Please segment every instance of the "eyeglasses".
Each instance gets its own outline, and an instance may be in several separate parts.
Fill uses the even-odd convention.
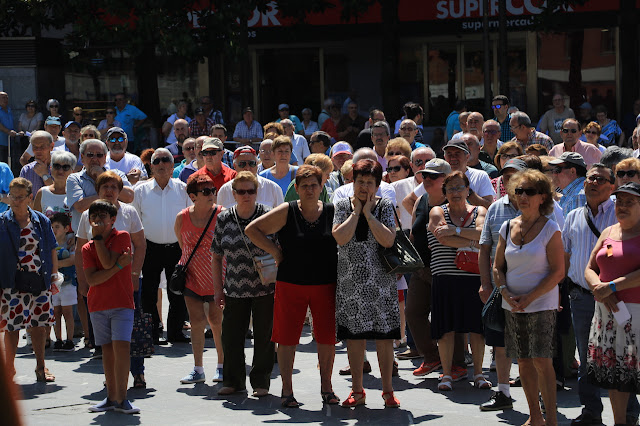
[[[392,152],[390,151],[386,153],[388,154],[386,155],[391,156],[399,156],[404,154],[400,152]]]
[[[237,162],[237,166],[240,168],[243,168],[249,165],[249,167],[255,167],[257,166],[257,162],[252,160],[248,161],[241,161]]]
[[[639,172],[635,170],[620,170],[616,172],[616,176],[619,178],[624,178],[626,174],[629,178],[632,178],[638,174]]]
[[[596,183],[597,185],[601,185],[605,183],[612,183],[610,180],[604,177],[600,176],[587,176],[586,179],[586,181],[592,183]]]
[[[80,113],[73,113],[74,116],[81,116],[84,114]]]
[[[61,165],[63,164],[54,163],[53,162],[52,167],[54,170],[58,170],[62,169],[64,171],[69,171],[71,168],[71,166],[67,164]]]
[[[89,215],[89,219],[92,221],[96,221],[94,220],[99,219],[103,220],[109,218],[110,216],[108,213],[104,212],[99,212],[101,213],[96,213]]]
[[[152,162],[153,165],[158,165],[162,162],[167,163],[172,163],[174,160],[172,158],[168,157],[164,156],[166,157],[155,158]]]
[[[519,196],[525,194],[530,197],[539,194],[538,190],[534,188],[524,188],[520,187],[514,189],[515,194]]]
[[[488,134],[493,135],[498,134],[501,132],[498,130],[483,130],[484,135],[485,134]]]
[[[106,155],[103,153],[86,153],[83,155],[90,159],[95,157],[100,158],[102,158]]]
[[[88,138],[95,139],[98,137],[94,134],[88,133],[86,133],[82,135],[83,140],[84,139],[90,139]]]
[[[521,124],[520,124],[516,126],[511,126],[510,124],[510,128],[513,132],[514,131],[521,127],[523,125]]]
[[[205,156],[214,156],[223,151],[218,149],[214,149],[212,150],[201,151],[201,155],[204,157]]]
[[[578,130],[576,129],[569,129],[563,128],[562,131],[562,133],[569,133],[569,132],[574,134],[578,132]]]
[[[467,189],[467,187],[463,185],[459,186],[453,187],[445,187],[446,193],[457,193],[462,192]]]
[[[559,166],[557,166],[552,169],[551,168],[552,173],[557,174],[559,174],[563,172],[563,170],[571,168],[570,166],[563,166],[565,167]]]
[[[387,173],[396,172],[400,172],[398,171],[402,170],[402,166],[394,166],[392,167],[387,167],[386,169]]]
[[[217,195],[217,190],[214,186],[213,188],[205,188],[192,192],[195,194],[197,194],[201,192],[204,196]]]
[[[258,192],[257,191],[256,189],[246,189],[248,190],[240,189],[234,189],[233,191],[237,194],[241,196],[243,196],[247,194],[250,195],[254,195]]]
[[[22,201],[29,197],[27,196],[17,196],[10,193],[9,195],[8,193],[9,198],[10,198],[15,201]]]
[[[503,104],[500,104],[496,105],[492,105],[491,108],[495,110],[496,109],[500,109],[505,105]]]
[[[186,147],[183,146],[182,150],[185,151],[191,151],[195,150],[195,147],[192,146]]]
[[[413,162],[414,165],[418,167],[423,166],[421,165],[425,164],[425,160],[419,159],[415,159]]]
[[[405,130],[412,131],[417,129],[411,126],[402,126],[401,125],[400,130]]]
[[[631,207],[636,204],[639,202],[633,199],[627,200],[623,200],[619,198],[616,198],[615,204],[617,205],[615,206],[626,207]]]
[[[436,180],[440,178],[445,176],[445,174],[436,173],[438,174],[432,173],[422,173],[422,176],[425,177],[425,176],[430,179],[435,181]]]
[[[114,137],[109,139],[108,141],[111,143],[117,143],[115,142],[123,143],[125,140],[125,138],[121,136],[122,137]]]
[[[593,130],[589,130],[584,132],[586,134],[591,134],[598,135],[598,132],[594,130],[592,131]]]
[[[115,111],[106,111],[106,114],[115,114]]]

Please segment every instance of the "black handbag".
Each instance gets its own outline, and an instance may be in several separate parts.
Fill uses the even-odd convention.
[[[13,240],[10,238],[12,248],[13,248],[17,263],[17,268],[15,276],[14,288],[20,292],[34,294],[32,295],[37,295],[46,290],[46,286],[43,275],[38,272],[33,271],[29,271],[27,266],[21,264],[20,257],[18,256],[18,252]]]
[[[184,265],[178,264],[175,266],[174,271],[169,280],[168,287],[171,292],[177,295],[182,295],[186,285],[186,278],[187,268],[197,249],[208,230],[209,227],[213,219],[220,207],[217,205],[209,219],[205,228],[199,239],[193,249],[192,252]]]
[[[502,332],[504,331],[505,321],[505,315],[504,310],[502,307],[502,297],[498,287],[495,287],[492,292],[487,302],[482,309],[482,318],[484,327],[495,331]]]
[[[389,274],[402,274],[414,272],[425,267],[425,266],[419,254],[405,233],[397,226],[400,222],[394,207],[393,209],[396,220],[396,234],[393,246],[388,248],[380,246],[378,250],[378,256],[386,273]]]

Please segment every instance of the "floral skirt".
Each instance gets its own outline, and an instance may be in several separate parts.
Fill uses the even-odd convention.
[[[640,367],[638,355],[640,340],[640,304],[627,303],[626,305],[631,315],[631,319],[623,324],[618,325],[613,316],[602,303],[596,303],[594,316],[591,326],[588,349],[587,372],[589,382],[602,388],[619,390],[636,394],[640,393]]]

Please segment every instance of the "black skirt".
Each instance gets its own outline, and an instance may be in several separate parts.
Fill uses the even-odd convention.
[[[434,275],[431,292],[431,334],[433,339],[440,339],[445,334],[449,332],[465,333],[469,332],[483,334],[483,327],[481,315],[483,304],[479,296],[480,280],[479,276]]]

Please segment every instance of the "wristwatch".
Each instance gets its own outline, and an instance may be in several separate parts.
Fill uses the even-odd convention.
[[[45,181],[46,181],[52,178],[51,175],[47,174],[43,175],[42,176],[42,180]]]
[[[461,229],[458,225],[455,229],[456,234],[459,235],[460,235],[461,231]]]

